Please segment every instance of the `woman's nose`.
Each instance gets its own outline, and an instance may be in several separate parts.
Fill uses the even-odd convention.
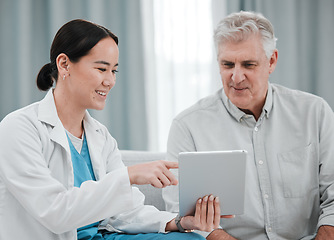
[[[108,76],[104,79],[103,84],[103,85],[108,86],[111,88],[115,85],[116,81],[116,74],[112,72],[110,73],[112,74],[108,74]]]

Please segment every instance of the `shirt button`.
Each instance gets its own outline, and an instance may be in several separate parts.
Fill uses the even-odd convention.
[[[258,163],[261,165],[264,163],[261,159]]]
[[[272,230],[271,227],[268,227],[267,230],[269,232],[273,231]]]
[[[258,127],[256,127],[253,129],[257,132],[258,131]]]
[[[269,198],[269,195],[268,194],[264,194],[264,198],[267,199]]]

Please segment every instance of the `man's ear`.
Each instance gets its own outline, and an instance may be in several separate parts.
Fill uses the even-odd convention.
[[[278,51],[279,50],[275,49],[269,60],[269,74],[271,74],[275,69],[277,64],[278,56]]]

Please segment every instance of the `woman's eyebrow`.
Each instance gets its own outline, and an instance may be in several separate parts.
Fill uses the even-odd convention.
[[[97,61],[96,61],[93,63],[108,65],[108,66],[112,65],[108,62],[101,60]],[[119,65],[117,62],[114,66],[115,67]]]
[[[102,60],[98,60],[100,61],[95,61],[94,63],[107,65],[110,66],[110,63]]]

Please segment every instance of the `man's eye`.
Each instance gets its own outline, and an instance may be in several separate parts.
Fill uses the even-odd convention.
[[[104,68],[98,68],[98,70],[102,71],[100,72],[105,72],[107,70]]]
[[[246,68],[253,68],[257,65],[252,63],[248,63],[244,65]]]
[[[228,68],[233,68],[234,66],[234,64],[232,63],[223,63],[223,65],[222,63],[223,67]]]
[[[112,71],[115,75],[118,71],[119,70],[112,70]]]

